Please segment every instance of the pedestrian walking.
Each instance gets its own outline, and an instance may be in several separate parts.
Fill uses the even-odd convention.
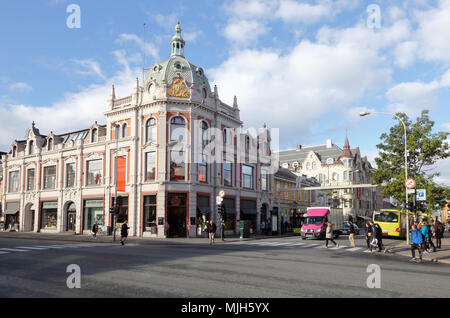
[[[328,241],[331,241],[334,245],[338,247],[339,245],[333,239],[333,235],[334,235],[333,231],[333,227],[332,223],[328,221],[327,224],[325,240],[326,238],[326,243],[325,245],[327,249],[328,247]]]
[[[433,248],[433,252],[436,252],[436,248],[432,240],[432,236],[430,228],[427,221],[423,221],[422,233],[424,237],[424,244],[425,251],[429,252],[431,251],[431,247]]]
[[[207,231],[209,235],[209,242],[211,246],[214,242],[214,238],[216,230],[216,226],[211,219],[207,225]]]
[[[128,230],[129,228],[127,224],[127,220],[124,220],[126,221],[122,224],[121,231],[121,237],[120,242],[123,246],[124,245],[128,235]]]
[[[97,221],[94,222],[96,223],[94,223],[92,228],[93,238],[95,239],[97,238],[98,226]]]
[[[436,242],[436,248],[441,249],[441,240],[443,237],[445,229],[444,230],[444,225],[439,221],[437,221],[436,224],[435,234]]]
[[[411,249],[412,257],[410,261],[422,262],[422,253],[423,237],[421,231],[419,230],[415,224],[414,223],[411,227]],[[416,248],[419,252],[419,258],[418,260],[415,256],[415,252]]]
[[[375,230],[375,235],[377,242],[378,252],[380,252],[383,250],[384,253],[386,253],[386,249],[383,244],[382,239],[382,234],[383,234],[381,226],[377,223],[375,224],[373,224],[373,226]]]
[[[367,223],[366,221],[366,234],[365,239],[366,237],[367,250],[371,251],[371,247],[370,244],[372,239],[372,235],[373,229],[368,221]]]
[[[355,242],[354,238],[355,234],[355,228],[353,224],[349,219],[347,222],[347,224],[349,227],[349,240],[352,247],[355,247]]]

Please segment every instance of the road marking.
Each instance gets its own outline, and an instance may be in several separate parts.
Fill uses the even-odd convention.
[[[0,254],[9,254],[9,252],[4,251],[0,251]]]
[[[306,245],[306,243],[300,243],[302,242],[298,243],[292,244],[292,246],[297,246]]]
[[[335,246],[330,248],[331,249],[337,250],[338,249],[346,248],[348,246],[344,246],[340,245],[339,246]]]
[[[18,252],[30,252],[29,250],[25,250],[13,248],[1,248],[0,251]]]
[[[314,248],[320,249],[323,248],[328,248],[324,245],[320,245]]]
[[[45,250],[48,248],[38,247],[18,247],[16,248],[22,249],[37,250]]]
[[[347,251],[353,251],[351,252],[359,250],[362,248],[360,247],[355,247],[347,249]]]
[[[46,248],[55,249],[60,249],[65,248],[64,246],[60,245],[49,245],[47,246],[35,246],[38,247]]]
[[[305,248],[309,248],[320,245],[318,244],[307,244],[303,246],[300,247]]]

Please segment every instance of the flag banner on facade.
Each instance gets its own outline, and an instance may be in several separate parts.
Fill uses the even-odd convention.
[[[125,192],[126,174],[126,158],[124,157],[118,157],[117,160],[118,160],[117,171],[117,190],[121,192]]]

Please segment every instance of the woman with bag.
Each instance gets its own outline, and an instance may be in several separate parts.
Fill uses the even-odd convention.
[[[325,235],[326,241],[326,248],[328,248],[328,241],[331,241],[335,246],[339,247],[339,243],[338,245],[333,239],[333,235],[334,235],[333,231],[333,227],[331,222],[329,221],[327,222],[326,237]]]
[[[435,235],[436,241],[436,248],[441,248],[441,240],[443,237],[444,232],[444,228],[443,224],[439,221],[436,221]]]

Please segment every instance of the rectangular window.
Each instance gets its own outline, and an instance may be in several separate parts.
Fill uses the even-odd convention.
[[[207,159],[205,155],[202,155],[201,160],[201,161],[198,165],[198,177],[200,182],[207,182]]]
[[[268,191],[268,176],[267,171],[263,170],[261,170],[261,186],[263,191]]]
[[[348,173],[349,172],[345,171],[343,173],[343,179],[346,180],[348,179]]]
[[[348,173],[349,177],[348,175],[349,181],[353,181],[353,173],[354,172],[350,171]]]
[[[102,176],[103,166],[101,158],[100,160],[96,160],[88,161],[87,164],[87,185],[98,185],[102,184]]]
[[[253,189],[253,184],[254,168],[251,166],[243,165],[242,168],[242,174],[243,184],[243,188],[252,189]]]
[[[152,227],[156,227],[156,195],[147,195],[149,196],[144,196],[144,211],[143,228],[144,232],[150,232]]]
[[[224,185],[227,186],[232,186],[232,163],[226,160],[224,160],[223,167],[223,173]]]
[[[93,225],[96,221],[99,227],[103,226],[103,222],[104,204],[103,200],[98,200],[92,199],[94,200],[84,200],[84,204],[83,229],[86,230],[91,230],[93,226]]]
[[[55,189],[56,187],[56,166],[50,166],[48,167],[44,167],[44,176],[43,189]]]
[[[170,151],[170,180],[185,180],[185,164],[184,151]]]
[[[35,169],[33,168],[27,170],[27,191],[32,191],[34,190],[35,178]]]
[[[68,163],[66,166],[66,187],[69,188],[70,188],[75,186],[75,178],[76,174],[75,169],[75,163]]]
[[[9,187],[8,191],[11,192],[19,192],[19,171],[11,171],[13,172],[9,172]]]
[[[56,201],[47,201],[45,202],[41,202],[41,229],[57,230],[57,212],[58,202]]]
[[[146,153],[146,166],[145,177],[145,181],[155,181],[156,177],[156,152],[150,152]]]

